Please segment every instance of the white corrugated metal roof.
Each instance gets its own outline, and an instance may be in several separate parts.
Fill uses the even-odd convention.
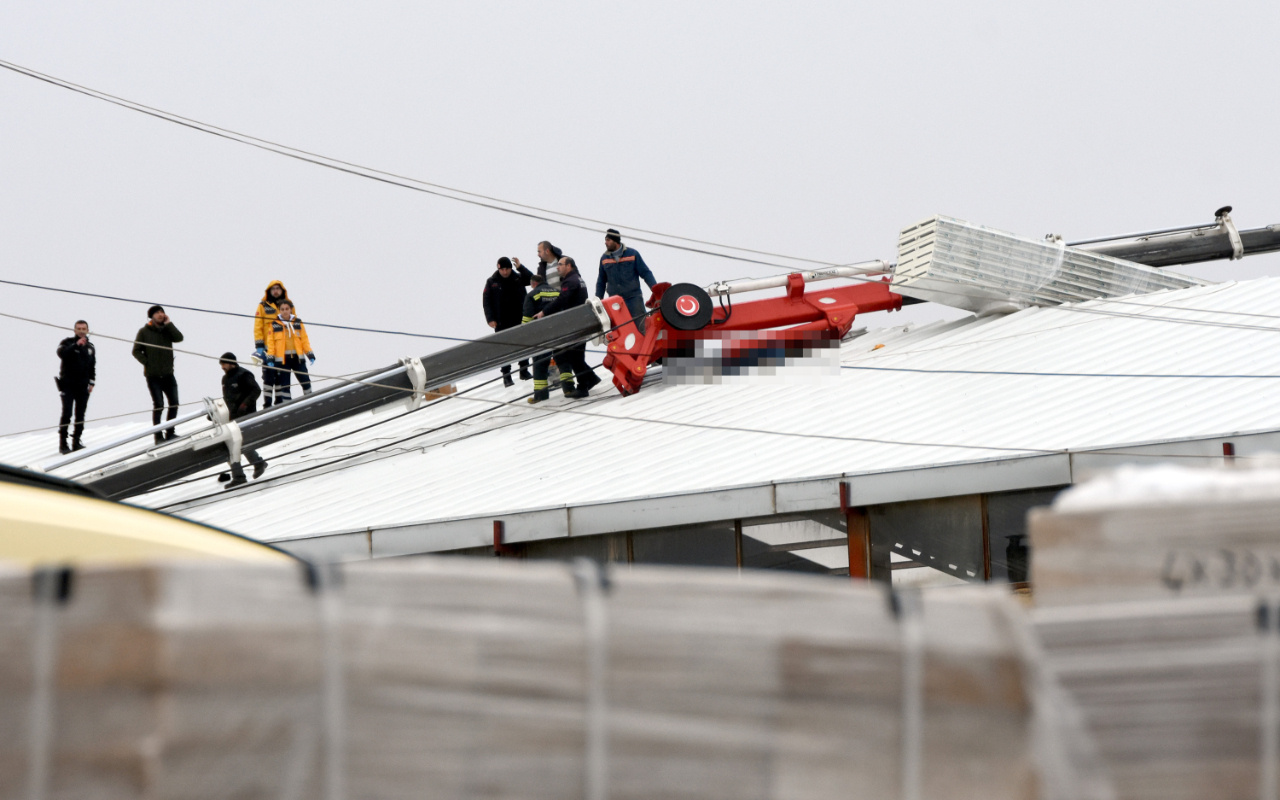
[[[750,487],[1174,440],[1280,430],[1280,380],[1247,376],[1280,374],[1280,279],[1265,278],[1063,307],[1030,309],[1006,316],[873,331],[842,345],[842,375],[823,383],[704,386],[649,385],[626,399],[601,387],[589,401],[556,400],[534,408],[517,399],[527,388],[484,387],[407,414],[362,415],[262,450],[272,465],[263,481],[227,494],[210,476],[138,497],[136,501],[268,540],[471,519],[492,519],[532,511],[577,508],[650,497],[647,508],[685,508],[670,497]],[[0,461],[30,463],[36,436],[0,441]],[[690,512],[688,521],[751,515],[746,506]],[[585,528],[546,534],[598,532],[602,527],[582,522]],[[37,444],[49,456],[47,434]]]

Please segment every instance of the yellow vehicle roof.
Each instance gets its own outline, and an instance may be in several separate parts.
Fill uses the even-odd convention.
[[[87,493],[40,486],[32,482],[12,483],[0,481],[0,560],[26,565],[136,564],[161,560],[215,560],[248,563],[293,562],[297,559],[277,549],[227,532],[154,511],[93,497]]]

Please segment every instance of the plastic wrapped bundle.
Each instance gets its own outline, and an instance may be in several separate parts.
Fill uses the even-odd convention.
[[[1014,630],[1019,618],[1004,593],[980,591],[927,598],[916,613],[896,614],[881,588],[796,576],[640,568],[613,572],[598,592],[558,564],[507,565],[428,559],[354,566],[344,576],[350,789],[360,797],[590,797],[593,784],[613,798],[832,798],[896,796],[913,781],[925,797],[1029,797],[1034,795],[1025,663]]]
[[[1105,602],[1131,599],[1208,596],[1280,590],[1280,530],[1274,523],[1280,516],[1280,470],[1270,466],[1256,469],[1225,468],[1213,469],[1161,466],[1144,468],[1126,467],[1062,493],[1050,508],[1033,509],[1028,520],[1032,547],[1032,579],[1037,605]]]
[[[1009,306],[1045,306],[1204,285],[1202,281],[1096,253],[1067,247],[1060,241],[1037,240],[943,216],[935,216],[900,231],[897,263],[891,288],[899,294],[977,312],[993,308],[1011,310]]]
[[[1035,629],[1043,642],[1047,668],[1057,675],[1068,703],[1052,711],[1058,723],[1073,706],[1082,716],[1084,730],[1093,741],[1091,775],[1109,785],[1112,793],[1097,795],[1125,800],[1197,800],[1208,797],[1237,800],[1276,796],[1277,671],[1280,660],[1274,608],[1260,615],[1258,600],[1243,595],[1050,607],[1034,610]]]
[[[314,752],[321,669],[316,604],[298,568],[166,566],[79,570],[73,574],[5,572],[0,581],[0,720],[0,798],[30,797],[36,784],[51,798],[276,798],[314,786],[314,773],[297,754]]]
[[[1025,620],[1003,591],[979,589],[892,598],[879,587],[805,576],[635,568],[602,575],[594,566],[422,558],[353,565],[318,592],[294,569],[166,566],[78,571],[66,582],[17,572],[0,575],[0,710],[0,798],[397,798],[880,798],[884,797],[1025,798],[1035,796]]]

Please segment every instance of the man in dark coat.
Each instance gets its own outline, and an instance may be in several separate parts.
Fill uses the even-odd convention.
[[[558,261],[563,255],[562,249],[545,240],[538,243],[537,250],[539,261],[536,273],[548,288],[558,291],[559,285],[559,276],[557,270]]]
[[[179,402],[178,387],[174,373],[174,363],[173,344],[183,341],[183,336],[169,318],[161,306],[155,305],[148,310],[149,322],[141,328],[136,336],[132,354],[144,367],[144,374],[153,404],[153,425],[159,425],[167,398],[168,404],[167,420],[176,418]],[[170,426],[164,433],[155,433],[156,444],[176,437],[176,430]]]
[[[220,357],[219,364],[224,373],[222,380],[223,398],[232,420],[256,412],[261,390],[257,381],[250,371],[239,365],[235,353],[227,352]],[[230,467],[230,472],[220,476],[220,480],[230,482],[226,489],[230,489],[248,482],[243,469],[238,461]],[[254,467],[254,479],[259,478],[268,464],[254,449],[243,449],[242,453]]]
[[[521,324],[526,293],[525,289],[534,275],[516,259],[505,257],[499,258],[494,274],[487,279],[483,293],[483,305],[487,323],[494,331],[501,331]],[[511,376],[511,365],[506,363],[501,369],[505,387],[514,386]],[[528,359],[519,362],[521,380],[531,379]]]
[[[87,403],[95,385],[96,375],[96,348],[88,339],[89,328],[87,322],[80,320],[73,325],[74,336],[63,339],[57,347],[57,354],[61,363],[59,375],[56,380],[61,398],[61,415],[59,427],[59,452],[63,454],[83,449],[82,439]],[[67,442],[68,426],[72,417],[74,407],[75,424],[71,447]]]
[[[579,399],[587,397],[590,389],[602,381],[586,363],[585,354],[586,343],[582,342],[554,352],[554,360],[560,370],[561,385],[566,397]],[[585,304],[588,299],[588,293],[573,258],[565,256],[558,261],[557,268],[560,279],[559,294],[534,316],[539,318]]]

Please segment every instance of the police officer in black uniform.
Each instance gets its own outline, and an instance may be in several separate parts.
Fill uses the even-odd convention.
[[[95,385],[96,373],[96,347],[88,340],[89,326],[83,319],[74,324],[74,336],[63,339],[56,350],[61,363],[60,372],[56,382],[61,398],[61,416],[59,428],[59,453],[66,454],[84,448],[82,440],[87,403]],[[68,426],[74,413],[75,423],[71,447],[67,443]]]

